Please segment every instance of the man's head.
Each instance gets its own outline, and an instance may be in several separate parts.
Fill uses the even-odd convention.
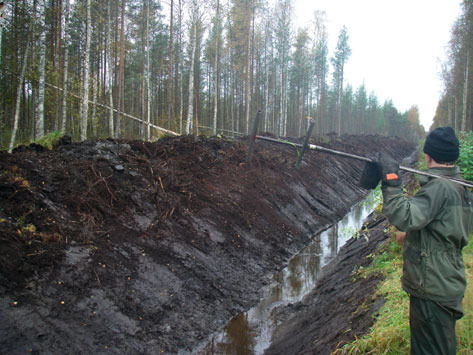
[[[423,152],[432,158],[436,162],[440,164],[452,164],[458,159],[459,155],[459,142],[457,138],[453,129],[447,126],[448,127],[440,127],[430,132],[426,139],[423,150]]]

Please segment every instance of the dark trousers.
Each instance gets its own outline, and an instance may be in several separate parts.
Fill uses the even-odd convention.
[[[410,322],[411,344],[411,355],[456,355],[456,349],[455,325],[457,320],[462,317],[463,314],[460,301],[448,303],[439,303],[410,296]]]

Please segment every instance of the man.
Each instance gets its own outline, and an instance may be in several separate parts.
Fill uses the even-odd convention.
[[[421,188],[413,197],[406,199],[402,190],[402,182],[398,172],[399,166],[388,157],[379,155],[374,164],[367,164],[363,176],[371,181],[366,187],[374,188],[373,183],[382,180],[383,212],[391,223],[402,232],[397,238],[397,242],[404,242],[402,287],[410,295],[410,314],[411,354],[452,354],[456,354],[455,322],[463,316],[462,301],[466,286],[465,270],[462,255],[462,249],[468,242],[468,238],[473,228],[473,197],[467,188],[446,179],[420,176],[419,181]],[[460,172],[455,163],[459,156],[459,143],[452,127],[441,127],[434,130],[427,136],[423,150],[429,172],[448,177],[460,177]],[[361,183],[363,187],[363,177]]]

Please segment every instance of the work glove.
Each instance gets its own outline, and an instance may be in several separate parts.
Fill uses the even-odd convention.
[[[402,184],[402,180],[399,174],[399,164],[385,153],[378,153],[373,160],[376,165],[377,165],[379,173],[381,177],[382,183],[382,187],[390,186],[393,187],[397,187]]]
[[[371,189],[369,190],[376,188],[378,184],[381,180],[381,174],[378,168],[378,165],[374,162],[366,162],[365,166],[360,179],[359,186],[366,189]]]

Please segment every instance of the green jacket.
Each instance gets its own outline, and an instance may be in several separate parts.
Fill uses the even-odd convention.
[[[463,298],[466,286],[465,270],[462,255],[462,249],[468,242],[468,238],[473,228],[473,196],[467,188],[447,180],[422,176],[420,180],[421,188],[416,195],[408,199],[405,198],[401,187],[383,187],[383,212],[391,223],[401,231],[407,232],[403,252],[403,270],[402,285],[404,290],[413,296],[434,301],[451,301]],[[458,167],[429,169],[429,172],[440,175],[460,177],[460,172]]]

